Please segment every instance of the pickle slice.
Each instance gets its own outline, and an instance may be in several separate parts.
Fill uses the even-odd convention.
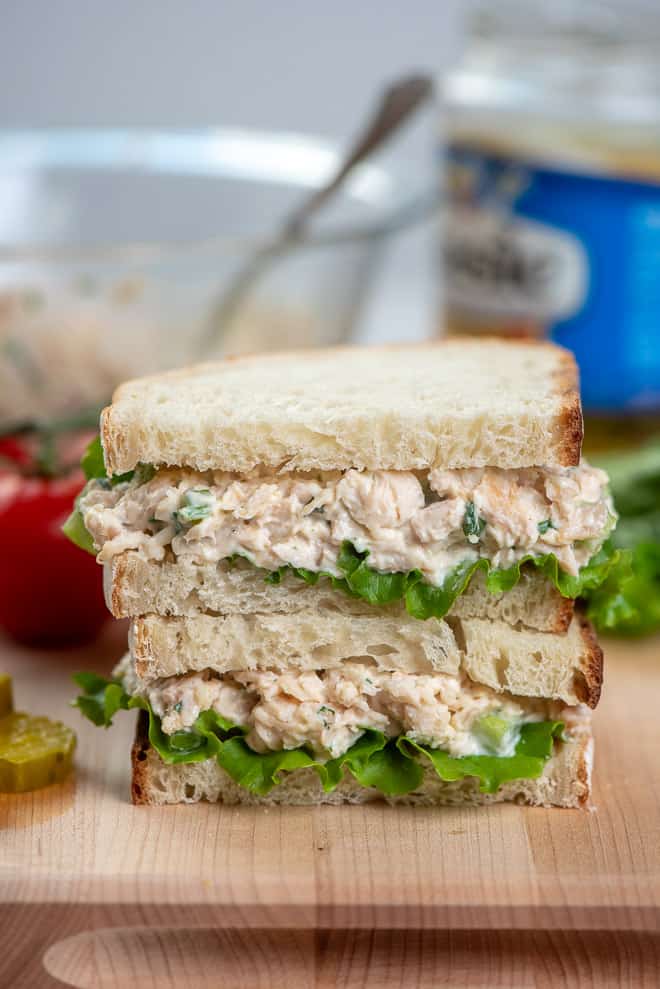
[[[12,682],[11,677],[7,674],[0,674],[0,718],[13,711],[12,686]]]
[[[0,792],[13,793],[35,790],[65,779],[71,769],[76,742],[75,733],[62,723],[20,712],[12,712],[0,718]]]

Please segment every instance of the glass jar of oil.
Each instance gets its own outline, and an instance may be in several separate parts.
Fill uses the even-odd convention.
[[[445,81],[448,212],[443,239],[444,287],[443,329],[453,333],[490,333],[551,339],[574,351],[580,366],[587,448],[628,445],[660,431],[660,4],[631,0],[624,3],[562,0],[544,4],[523,0],[501,0],[475,8],[463,62]]]

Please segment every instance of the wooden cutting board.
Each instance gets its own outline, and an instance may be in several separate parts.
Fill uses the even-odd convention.
[[[97,647],[63,654],[24,651],[4,643],[0,648],[0,667],[14,675],[16,707],[61,718],[76,728],[79,740],[75,780],[34,794],[0,797],[0,987],[53,986],[153,987],[342,986],[658,986],[660,975],[660,642],[607,643],[605,692],[596,716],[596,781],[593,812],[533,809],[510,806],[432,810],[395,809],[377,804],[364,807],[253,809],[203,805],[137,809],[128,802],[129,754],[134,714],[123,714],[109,732],[95,729],[69,708],[71,670],[85,668],[107,671],[121,652],[126,630],[115,625]]]

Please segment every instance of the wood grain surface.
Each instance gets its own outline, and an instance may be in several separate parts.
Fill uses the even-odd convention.
[[[108,733],[90,726],[68,707],[71,671],[85,667],[106,671],[120,654],[125,629],[115,626],[95,648],[67,653],[36,653],[2,645],[0,668],[14,674],[16,707],[61,718],[76,728],[79,739],[76,776],[67,783],[33,794],[0,797],[0,986],[167,986],[437,986],[656,985],[660,983],[660,642],[606,643],[606,682],[596,717],[596,782],[593,812],[496,806],[492,808],[396,809],[381,805],[339,808],[227,808],[211,805],[135,809],[128,801],[129,749],[135,715],[123,714]]]

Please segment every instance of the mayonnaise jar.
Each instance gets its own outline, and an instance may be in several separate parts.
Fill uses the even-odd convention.
[[[660,7],[639,0],[625,4],[556,2],[551,5],[506,0],[477,7],[462,64],[445,80],[447,215],[443,242],[445,329],[455,333],[499,333],[509,336],[547,337],[573,350],[580,366],[583,403],[590,425],[586,436],[594,441],[596,423],[605,423],[608,442],[618,430],[640,434],[660,424]]]

